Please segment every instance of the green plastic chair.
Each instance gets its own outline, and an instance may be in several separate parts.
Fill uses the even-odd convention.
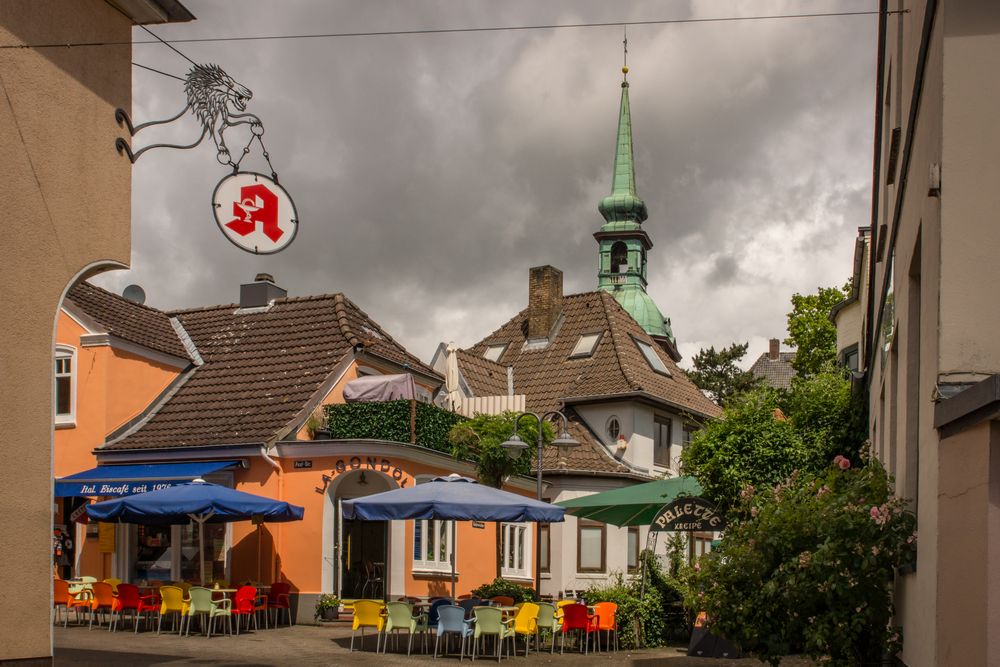
[[[187,633],[189,637],[192,617],[196,615],[203,616],[203,628],[207,628],[207,637],[210,638],[213,631],[216,617],[225,617],[230,635],[232,633],[231,612],[231,599],[212,600],[213,590],[204,587],[192,586],[188,592],[190,599],[187,611]]]
[[[510,638],[512,644],[514,639],[513,618],[504,622],[502,610],[492,607],[475,607],[473,611],[475,622],[473,640],[473,661],[477,657],[480,640],[486,636],[497,636],[496,652],[498,662],[502,659],[504,639]]]
[[[538,604],[538,614],[536,618],[536,631],[540,632],[541,630],[545,629],[549,631],[551,639],[550,653],[554,653],[554,640],[557,628],[559,624],[556,619],[556,609],[554,605],[542,602]],[[540,636],[536,640],[536,653],[540,646]]]
[[[403,602],[387,602],[386,607],[386,621],[382,630],[384,637],[382,649],[385,654],[387,650],[388,636],[390,632],[394,632],[394,648],[398,643],[398,634],[400,630],[406,630],[408,634],[407,656],[411,654],[413,638],[414,634],[418,632],[422,633],[424,644],[424,650],[426,654],[427,645],[428,618],[426,614],[413,615],[411,606]]]

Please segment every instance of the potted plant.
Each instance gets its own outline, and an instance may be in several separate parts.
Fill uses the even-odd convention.
[[[314,617],[316,620],[331,621],[339,619],[339,611],[341,600],[333,594],[323,594],[318,599],[315,608]]]

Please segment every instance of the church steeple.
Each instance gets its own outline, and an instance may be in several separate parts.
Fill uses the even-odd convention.
[[[606,223],[593,235],[599,244],[599,273],[598,288],[611,293],[627,312],[676,359],[679,359],[669,321],[663,317],[652,298],[646,293],[647,277],[647,253],[652,247],[652,242],[642,226],[648,215],[646,204],[637,194],[633,152],[633,143],[629,96],[628,70],[627,63],[622,69],[621,97],[611,193],[600,201],[598,208]],[[627,55],[627,37],[625,43]]]

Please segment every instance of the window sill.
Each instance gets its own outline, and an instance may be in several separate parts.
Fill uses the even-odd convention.
[[[606,579],[608,576],[607,572],[580,572],[578,571],[575,576],[580,579]]]
[[[527,574],[517,574],[505,572],[501,571],[501,576],[503,579],[512,581],[533,582],[534,580],[532,576]]]
[[[425,578],[445,578],[450,579],[452,574],[450,567],[447,569],[434,569],[423,567],[415,567],[411,570],[414,577]],[[460,575],[460,572],[456,570],[455,575],[456,577]]]
[[[75,419],[71,421],[56,421],[53,427],[57,430],[64,429],[70,429],[76,427]]]

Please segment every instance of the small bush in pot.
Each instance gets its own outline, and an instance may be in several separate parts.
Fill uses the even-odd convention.
[[[314,614],[315,620],[337,620],[339,617],[339,611],[341,600],[333,594],[322,594],[317,601]]]

